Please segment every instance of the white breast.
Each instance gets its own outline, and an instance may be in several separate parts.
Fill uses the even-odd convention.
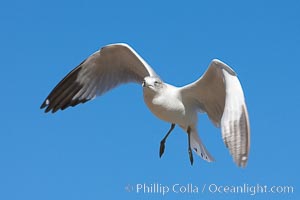
[[[162,120],[172,123],[174,123],[184,127],[186,127],[191,124],[194,124],[197,120],[197,115],[196,111],[194,112],[189,109],[183,103],[178,88],[166,84],[167,87],[161,92],[154,93],[153,91],[149,91],[148,89],[144,89],[144,100],[146,104],[152,113]]]

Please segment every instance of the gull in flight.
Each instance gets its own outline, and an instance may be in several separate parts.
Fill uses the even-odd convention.
[[[212,60],[206,72],[197,80],[189,84],[182,87],[178,87],[165,83],[135,50],[126,44],[120,43],[105,46],[91,55],[68,74],[58,84],[51,92],[42,104],[41,109],[45,108],[45,112],[63,110],[68,107],[89,101],[123,83],[134,82],[142,85],[144,101],[152,113],[159,118],[171,124],[170,129],[160,143],[159,156],[161,157],[164,152],[166,140],[176,125],[180,126],[187,134],[188,138],[188,153],[191,165],[193,164],[193,151],[202,158],[209,162],[215,161],[214,159],[203,144],[198,134],[197,127],[197,116],[198,112],[207,114],[212,123],[217,127],[221,128],[222,137],[225,144],[233,158],[234,162],[241,167],[245,167],[247,163],[250,145],[250,128],[248,114],[242,88],[235,72],[229,66],[217,59]]]

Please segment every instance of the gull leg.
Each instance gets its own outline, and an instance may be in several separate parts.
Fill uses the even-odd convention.
[[[175,125],[176,124],[172,123],[170,129],[169,130],[163,139],[161,140],[160,145],[160,149],[159,156],[161,157],[163,155],[165,147],[165,143],[167,138],[172,131],[174,129]]]
[[[189,157],[191,164],[192,166],[193,164],[193,156],[191,147],[190,143],[191,137],[190,139],[191,130],[190,125],[187,130],[188,136],[188,149]]]

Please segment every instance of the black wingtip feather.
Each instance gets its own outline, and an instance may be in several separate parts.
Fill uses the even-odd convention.
[[[81,65],[85,62],[83,61],[79,66],[74,69],[64,77],[50,93],[46,99],[39,108],[42,109],[46,108],[44,112],[47,113],[50,111],[53,113],[57,112],[59,109],[63,110],[70,106],[74,106],[80,103],[83,103],[89,100],[84,99],[81,100],[72,98],[79,92],[82,87],[80,83],[76,81],[79,73],[82,69]]]
[[[47,106],[46,103],[47,100],[46,99],[40,107],[40,109],[42,109],[46,107]]]

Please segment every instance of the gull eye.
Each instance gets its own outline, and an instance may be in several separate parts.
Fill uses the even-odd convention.
[[[155,81],[154,84],[160,84],[160,82],[159,81]]]

